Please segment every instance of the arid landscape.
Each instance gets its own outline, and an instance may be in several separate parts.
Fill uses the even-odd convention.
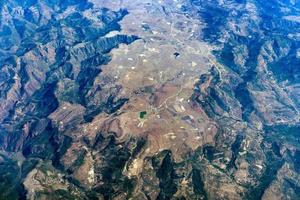
[[[143,0],[2,0],[0,6],[0,200],[28,199],[33,200],[83,199],[90,200],[157,200],[211,200],[300,200],[300,14],[300,3],[296,0]]]

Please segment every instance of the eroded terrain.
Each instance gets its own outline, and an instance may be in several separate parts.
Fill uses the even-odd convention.
[[[300,199],[299,87],[300,63],[299,20],[300,4],[295,1],[272,0],[268,2],[258,0],[254,1],[150,0],[88,0],[71,0],[63,1],[29,0],[21,2],[9,0],[1,2],[0,61],[1,65],[0,84],[0,178],[4,180],[0,184],[0,199],[185,199]]]

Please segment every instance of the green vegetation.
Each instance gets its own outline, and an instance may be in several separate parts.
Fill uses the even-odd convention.
[[[19,172],[20,170],[18,166],[17,162],[3,155],[0,155],[0,199],[11,200],[20,199],[25,196],[24,195],[24,189],[20,181],[20,177]]]
[[[141,111],[140,114],[140,118],[143,119],[144,119],[147,114],[147,111]]]
[[[42,198],[46,196],[51,200],[51,199],[60,200],[73,200],[77,199],[76,196],[75,196],[68,191],[63,189],[57,189],[59,190],[50,191],[52,192],[46,191],[37,192],[37,198]]]

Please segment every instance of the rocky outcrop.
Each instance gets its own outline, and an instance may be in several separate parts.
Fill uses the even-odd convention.
[[[0,98],[0,122],[1,130],[0,149],[9,152],[21,152],[26,159],[25,163],[20,162],[17,167],[27,167],[27,160],[34,159],[38,162],[42,160],[49,162],[58,169],[64,169],[59,161],[69,147],[73,139],[62,132],[70,132],[83,122],[92,120],[94,116],[102,112],[115,113],[127,100],[123,98],[118,99],[118,89],[113,93],[105,94],[102,99],[97,99],[97,92],[104,90],[93,84],[95,79],[101,71],[101,66],[107,64],[110,59],[109,52],[120,44],[129,44],[137,40],[137,36],[118,35],[111,37],[104,36],[111,31],[120,30],[119,21],[129,12],[125,10],[113,11],[103,8],[103,9],[92,10],[93,5],[85,1],[61,1],[60,3],[47,1],[9,1],[1,3],[1,43],[0,52],[1,71],[0,84],[1,89]],[[30,170],[20,174],[20,178],[15,183],[5,182],[1,188],[14,187],[10,190],[21,190],[20,195],[24,197],[23,191],[20,185],[22,180],[26,177]],[[18,192],[13,195],[8,191],[2,194],[3,198],[17,198]],[[59,190],[53,197],[63,195]],[[74,10],[69,10],[70,6],[74,6]],[[9,177],[13,174],[8,171]],[[1,173],[5,172],[4,168]]]
[[[271,3],[256,1],[252,3],[245,1],[230,1],[222,3],[215,1],[202,2],[198,1],[191,1],[191,5],[199,11],[198,13],[206,24],[202,37],[216,46],[215,55],[221,65],[215,66],[210,74],[202,75],[198,83],[192,99],[205,110],[207,114],[216,120],[220,127],[225,127],[223,137],[217,138],[217,145],[219,140],[228,142],[227,147],[222,146],[220,152],[232,151],[230,158],[222,157],[227,160],[225,169],[219,170],[224,177],[229,175],[233,178],[234,184],[244,187],[246,191],[242,196],[246,199],[271,199],[268,188],[281,177],[279,172],[284,165],[293,166],[294,164],[288,152],[291,146],[288,141],[294,137],[293,130],[287,127],[299,127],[299,108],[293,97],[285,88],[297,84],[298,70],[295,49],[299,48],[299,41],[286,37],[293,32],[297,32],[299,26],[294,26],[292,22],[280,18],[290,12],[298,12],[292,2],[280,2],[280,5],[291,9],[284,11],[279,9],[279,4],[276,0]],[[278,135],[286,135],[284,140],[277,139]],[[291,185],[282,183],[281,187],[291,187]],[[268,11],[272,3],[272,14]],[[234,197],[230,195],[225,198],[231,199]],[[293,179],[297,182],[295,190],[300,181]],[[300,147],[296,145],[292,149]],[[278,126],[282,127],[279,131]]]

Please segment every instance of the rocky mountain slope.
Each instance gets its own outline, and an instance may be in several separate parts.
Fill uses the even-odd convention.
[[[22,0],[2,0],[0,6],[0,199],[142,199],[261,199],[265,200],[282,199],[300,199],[300,34],[300,2],[293,0],[160,0]]]

